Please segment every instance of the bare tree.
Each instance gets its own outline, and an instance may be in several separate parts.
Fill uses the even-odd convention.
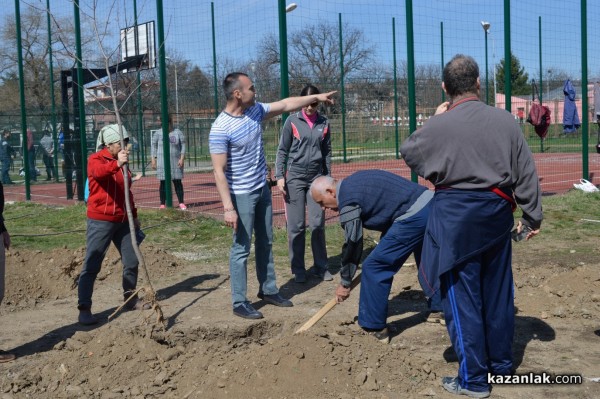
[[[300,31],[294,32],[290,41],[291,49],[291,76],[295,78],[304,78],[313,79],[324,88],[328,85],[338,86],[340,79],[340,64],[339,31],[338,26],[322,20],[315,24],[303,27]],[[374,53],[374,47],[370,46],[360,29],[351,28],[348,24],[344,24],[342,45],[344,73],[346,77],[351,78],[369,64]]]
[[[340,62],[339,35],[338,26],[327,21],[320,20],[314,24],[305,26],[301,29],[290,34],[289,49],[289,67],[290,81],[294,84],[302,85],[309,82],[317,85],[323,90],[335,89],[339,84],[341,79]],[[344,72],[345,77],[350,78],[357,76],[372,60],[374,49],[365,38],[362,31],[344,24],[343,29],[343,44]],[[260,64],[271,65],[279,64],[279,41],[273,34],[266,36],[261,42],[259,49]]]
[[[378,116],[384,103],[391,101],[393,97],[393,79],[392,72],[387,66],[380,64],[373,64],[364,70],[360,77],[356,77],[347,81],[347,95],[346,108],[349,112],[354,111],[359,112],[364,115],[374,116]]]
[[[181,114],[192,114],[204,111],[213,107],[212,95],[210,95],[211,81],[208,75],[197,66],[193,65],[189,60],[181,59],[172,56],[167,66],[167,89],[169,93],[168,102],[169,113],[175,113],[177,108]],[[141,80],[142,101],[146,110],[151,110],[156,114],[160,114],[160,92],[158,83],[159,79],[159,71],[155,69],[143,73]],[[124,79],[122,90],[128,92],[135,88],[134,82],[135,76],[131,73],[126,84]],[[134,102],[125,103],[123,110],[128,114],[135,112],[136,106]]]
[[[441,66],[436,64],[423,64],[417,66],[415,71],[416,101],[418,107],[435,109],[441,102],[441,96],[442,92],[441,83]]]
[[[40,13],[28,6],[21,19],[22,23],[22,37],[25,91],[25,96],[28,108],[40,112],[46,111],[49,107],[49,75],[46,60],[48,52],[47,47],[47,33],[44,27],[45,21]],[[4,21],[3,28],[0,34],[2,38],[0,49],[0,74],[4,82],[0,90],[1,107],[4,112],[9,111],[18,112],[20,104],[19,105],[18,85],[12,85],[8,82],[14,81],[18,82],[17,66],[18,56],[15,45],[16,41],[16,24],[14,15],[6,15]]]
[[[26,107],[34,112],[48,113],[50,108],[48,52],[47,12],[45,8],[39,8],[27,3],[21,13],[21,29],[24,79]],[[0,88],[0,106],[3,111],[12,110],[18,112],[19,106],[18,86],[11,83],[18,81],[17,68],[17,52],[15,48],[16,38],[16,19],[14,13],[5,16],[0,33],[0,77],[2,81]],[[73,59],[65,49],[74,49],[74,28],[72,19],[52,16],[51,24],[53,47],[53,60],[57,74],[62,69],[67,69],[73,67]],[[83,21],[82,47],[86,58],[93,53],[92,35],[85,32],[90,32],[89,26]]]

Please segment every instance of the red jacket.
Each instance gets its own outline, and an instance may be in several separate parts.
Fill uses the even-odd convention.
[[[109,151],[105,148],[91,155],[88,162],[89,195],[87,209],[87,217],[91,219],[113,222],[127,222],[127,216],[125,204],[124,187],[124,177],[123,170],[119,167],[116,159],[111,155]],[[133,217],[137,219],[137,211],[133,199],[133,195],[130,189],[129,194],[130,201],[132,208]],[[131,186],[131,172],[128,176],[130,188]]]

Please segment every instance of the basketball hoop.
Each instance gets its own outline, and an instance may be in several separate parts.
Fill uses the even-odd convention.
[[[120,34],[121,46],[121,62],[127,61],[141,57],[141,61],[137,68],[124,69],[124,72],[136,71],[138,70],[156,68],[156,53],[154,27],[154,21],[153,21],[122,29]]]

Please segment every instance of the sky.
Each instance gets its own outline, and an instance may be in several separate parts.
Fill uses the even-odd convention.
[[[481,25],[483,19],[491,24],[488,36],[488,63],[490,70],[504,57],[504,1],[498,0],[413,0],[413,20],[416,64],[442,64],[442,39],[445,62],[458,52],[473,56],[484,71],[485,59],[485,33]],[[544,0],[541,8],[539,0],[512,0],[511,5],[511,28],[512,50],[531,77],[539,76],[539,38],[538,17],[542,19],[542,70],[561,70],[577,79],[581,77],[581,0]],[[341,15],[344,28],[361,30],[366,44],[375,47],[375,62],[392,67],[393,53],[393,18],[396,32],[396,55],[399,62],[407,58],[406,0],[297,0],[297,8],[286,15],[288,39],[302,28],[315,25],[317,21],[326,21],[337,26]],[[218,62],[246,63],[255,58],[257,48],[266,35],[279,35],[277,0],[214,0],[215,37]],[[204,0],[163,0],[166,47],[167,55],[186,59],[210,73],[213,59],[211,2]],[[115,32],[115,41],[120,29],[133,24],[133,0],[97,0],[95,10],[99,20],[109,20],[108,29]],[[600,18],[600,8],[591,5],[592,1],[587,0],[588,43],[588,76],[600,76],[600,41],[594,35],[593,26]],[[138,22],[157,21],[157,0],[137,0]],[[73,3],[68,0],[50,0],[50,8],[53,14],[73,17]],[[92,13],[94,1],[80,0],[83,19]],[[7,0],[0,10],[0,16],[14,14],[14,3]],[[47,0],[21,0],[21,12],[29,3],[44,9]]]

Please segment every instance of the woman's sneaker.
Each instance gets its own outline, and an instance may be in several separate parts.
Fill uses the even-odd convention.
[[[92,313],[90,309],[80,309],[79,312],[78,320],[79,324],[86,326],[94,325],[98,323],[99,321]]]

